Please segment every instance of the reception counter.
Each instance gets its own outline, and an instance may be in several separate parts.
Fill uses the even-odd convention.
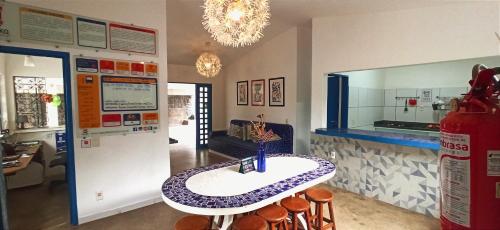
[[[363,130],[335,130],[319,129],[311,135],[311,150],[312,154],[334,162],[337,166],[337,173],[335,177],[328,181],[330,185],[389,203],[393,205],[431,216],[439,217],[439,194],[438,161],[439,138]]]

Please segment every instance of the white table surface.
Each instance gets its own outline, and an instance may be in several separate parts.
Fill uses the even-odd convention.
[[[282,199],[326,181],[332,178],[336,172],[334,164],[325,160],[309,156],[278,155],[274,156],[268,156],[266,165],[267,171],[263,173],[253,172],[242,174],[238,172],[239,162],[235,161],[201,168],[184,171],[168,179],[164,184],[162,188],[162,197],[165,203],[174,208],[180,211],[193,214],[215,216],[240,214],[256,210],[270,204],[278,202]],[[264,190],[267,188],[274,189],[280,186],[276,183],[287,184],[291,187],[280,192],[268,197],[262,198],[251,197],[257,189]],[[216,208],[200,205],[190,197],[200,197],[204,199],[211,199],[216,202],[220,201],[229,202],[228,208],[221,204]],[[246,204],[238,205],[242,199],[253,199],[257,201]],[[183,201],[184,197],[191,201]]]

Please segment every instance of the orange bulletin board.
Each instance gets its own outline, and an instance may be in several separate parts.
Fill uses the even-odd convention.
[[[100,109],[99,82],[98,75],[90,74],[77,74],[78,103],[79,117],[79,122],[80,128],[96,128],[100,127],[101,120],[100,119]]]

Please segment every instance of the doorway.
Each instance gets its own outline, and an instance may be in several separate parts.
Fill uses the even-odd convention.
[[[169,124],[169,135],[171,144],[183,145],[189,148],[196,148],[196,122],[195,118],[196,110],[196,84],[172,83],[168,83],[168,92],[169,110],[168,114]]]
[[[3,161],[3,172],[5,183],[1,183],[0,189],[6,189],[6,197],[1,198],[3,204],[6,198],[6,214],[10,229],[34,229],[57,225],[61,226],[78,225],[76,199],[75,170],[73,138],[73,122],[71,96],[71,77],[69,53],[43,50],[0,46],[0,116],[2,133]]]

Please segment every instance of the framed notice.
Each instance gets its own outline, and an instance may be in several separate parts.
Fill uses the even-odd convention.
[[[156,30],[150,29],[134,26],[115,23],[110,23],[109,27],[110,35],[110,48],[113,50],[139,53],[157,55],[156,44],[156,38],[157,34]]]
[[[74,43],[73,26],[73,17],[69,15],[53,12],[25,7],[19,8],[20,18],[20,26],[21,38],[27,40],[39,41],[71,45]]]
[[[157,78],[151,78],[129,77],[107,76],[101,76],[102,104],[102,111],[139,111],[158,110],[157,85]]]
[[[88,19],[81,18],[77,18],[77,33],[78,45],[86,47],[106,49],[107,47],[107,35],[106,24],[105,22]]]

